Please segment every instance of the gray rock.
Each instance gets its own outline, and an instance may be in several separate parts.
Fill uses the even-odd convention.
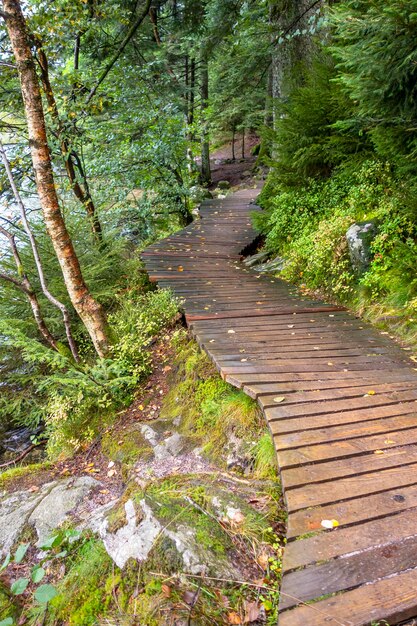
[[[268,258],[270,253],[267,251],[262,251],[258,253],[248,257],[244,260],[244,264],[249,267],[256,265],[260,263]]]
[[[230,182],[225,180],[224,180],[217,182],[217,187],[222,190],[226,190],[230,189]]]
[[[192,200],[197,203],[201,202],[205,199],[212,199],[213,197],[212,193],[207,189],[202,186],[196,185],[191,187],[190,187],[189,191],[191,200]]]
[[[256,272],[269,273],[274,273],[282,271],[284,267],[285,263],[285,259],[282,257],[275,257],[275,258],[265,263],[262,263],[258,265],[253,265],[252,267]]]
[[[236,573],[232,566],[198,542],[195,530],[190,526],[184,523],[162,525],[151,507],[145,499],[141,499],[136,506],[141,508],[138,512],[133,501],[129,499],[125,504],[126,524],[113,533],[108,533],[108,520],[104,518],[98,529],[98,533],[102,540],[106,550],[118,567],[123,568],[131,557],[141,563],[147,559],[156,542],[166,537],[173,543],[183,564],[183,571],[192,574],[203,574],[211,570],[229,576]]]
[[[38,537],[37,545],[41,545],[55,529],[67,519],[70,513],[77,507],[93,488],[97,487],[100,483],[90,477],[80,477],[46,483],[38,492],[33,494],[27,491],[20,491],[3,497],[0,501],[0,554],[6,554],[19,538],[26,525],[32,526],[36,532]]]
[[[353,269],[359,276],[368,270],[372,259],[371,244],[378,232],[377,225],[373,221],[354,223],[348,230],[346,234],[350,257]]]
[[[154,516],[152,510],[143,499],[139,502],[144,516],[138,524],[137,515],[134,504],[132,500],[128,500],[125,504],[126,524],[114,533],[107,533],[108,524],[108,520],[104,519],[99,529],[99,534],[102,539],[106,550],[118,567],[123,568],[129,559],[133,558],[141,562],[145,561],[162,529],[160,522]]]
[[[185,446],[185,439],[178,433],[177,431],[154,447],[155,460],[162,461],[180,456]]]
[[[38,536],[38,541],[37,545],[41,545],[50,536],[54,529],[58,528],[67,518],[70,512],[74,510],[94,488],[101,484],[91,477],[85,476],[74,479],[69,479],[56,483],[49,492],[38,504],[28,518],[27,522],[35,528]]]

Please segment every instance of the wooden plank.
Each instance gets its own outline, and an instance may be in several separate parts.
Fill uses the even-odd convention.
[[[279,398],[280,402],[274,404],[273,399],[263,402],[263,396],[260,396],[259,401],[262,407],[268,406],[265,411],[267,418],[271,421],[300,416],[305,417],[309,416],[333,413],[350,412],[356,409],[361,410],[361,415],[358,419],[368,419],[369,411],[378,409],[378,415],[384,415],[379,410],[380,406],[383,410],[389,411],[385,414],[391,414],[391,409],[385,408],[394,405],[412,402],[416,403],[417,399],[417,389],[400,390],[389,393],[383,393],[377,394],[374,389],[368,389],[372,392],[371,396],[365,389],[365,393],[362,392],[355,397],[343,396],[339,399],[320,400],[311,402],[288,403],[287,398],[282,396]],[[413,407],[417,410],[417,406]]]
[[[319,483],[343,477],[362,474],[380,469],[384,469],[390,467],[396,467],[417,461],[417,445],[405,445],[403,446],[385,450],[383,454],[374,454],[374,452],[344,458],[339,460],[319,463],[309,463],[305,465],[289,469],[282,469],[281,474],[282,484],[286,490],[303,485],[310,485],[313,483]]]
[[[380,408],[374,419],[361,419],[360,412],[351,412],[357,417],[357,421],[346,421],[349,417],[349,412],[321,417],[322,425],[326,418],[327,423],[316,429],[307,429],[308,423],[305,419],[305,427],[301,421],[296,426],[297,430],[293,432],[288,432],[290,425],[285,424],[281,427],[284,432],[279,435],[280,422],[270,422],[270,427],[273,434],[278,452],[303,446],[313,446],[327,442],[336,443],[340,441],[365,437],[370,434],[374,435],[381,434],[387,435],[386,439],[391,440],[389,433],[413,428],[417,423],[417,412],[415,403],[407,403],[398,406]],[[335,426],[330,425],[333,419],[336,421],[336,416],[344,422]],[[380,415],[383,409],[385,415],[391,415],[391,417],[384,417]]]
[[[243,387],[246,394],[255,399],[262,398],[262,402],[265,402],[264,407],[269,402],[268,398],[272,398],[286,394],[287,402],[308,401],[314,401],[314,396],[317,394],[320,398],[324,399],[334,394],[336,398],[341,397],[345,394],[356,394],[360,388],[365,393],[370,390],[380,393],[402,389],[412,388],[416,388],[417,380],[386,382],[388,383],[380,383],[379,377],[368,377],[364,376],[359,378],[347,379],[304,381],[283,382],[246,385]]]
[[[392,468],[379,468],[375,471],[344,478],[334,479],[318,484],[306,485],[286,491],[286,500],[289,512],[297,511],[302,509],[341,501],[347,499],[377,493],[382,491],[411,485],[417,482],[417,462]]]
[[[316,507],[297,511],[288,515],[287,538],[291,539],[314,531],[325,532],[321,524],[322,520],[337,520],[341,527],[362,523],[374,519],[382,518],[417,506],[417,484],[386,490],[379,493]]]
[[[397,542],[408,537],[417,536],[417,509],[411,508],[385,517],[353,526],[343,528],[339,527],[330,532],[324,532],[317,535],[289,542],[286,547],[284,555],[283,569],[285,573],[319,562],[324,562],[345,555],[367,550],[377,545],[381,547]]]
[[[281,612],[279,619],[278,626],[370,626],[371,622],[385,620],[391,624],[396,624],[417,614],[417,569],[412,570],[381,580],[312,604],[301,606],[292,610]]]
[[[286,574],[282,582],[280,607],[281,611],[299,604],[316,598],[320,595],[320,591],[329,594],[354,588],[367,583],[416,567],[417,545],[417,534],[383,546],[376,546],[371,548],[365,553],[360,551],[322,564],[317,564],[313,566]]]
[[[371,432],[364,436],[350,439],[333,441],[315,445],[303,445],[294,449],[290,449],[280,450],[278,454],[280,467],[285,468],[294,467],[308,463],[325,461],[333,459],[340,459],[344,457],[353,456],[367,452],[383,451],[395,447],[417,443],[417,428],[414,427],[409,429],[391,431],[388,438],[384,433],[377,433]]]

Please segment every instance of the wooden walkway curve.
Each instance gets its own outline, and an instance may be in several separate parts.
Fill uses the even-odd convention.
[[[342,309],[300,296],[295,289],[281,280],[255,274],[241,265],[241,252],[257,236],[251,226],[250,213],[259,209],[250,203],[257,191],[247,189],[222,200],[205,200],[200,211],[202,219],[144,251],[143,256],[150,278],[183,298],[187,323],[198,342],[207,352],[224,378],[258,400],[274,438],[288,513],[288,542],[285,549],[279,626],[366,626],[384,620],[392,626],[417,615],[417,373],[409,356],[388,338]],[[323,520],[336,520],[339,527],[325,530]]]

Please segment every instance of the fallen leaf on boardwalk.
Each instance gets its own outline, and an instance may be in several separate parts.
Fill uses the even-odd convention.
[[[244,600],[244,608],[245,614],[244,619],[244,623],[251,623],[257,621],[260,615],[260,608],[257,602],[251,602]]]
[[[387,445],[394,444],[396,443],[396,442],[392,440],[388,439],[383,442]]]
[[[339,526],[339,522],[337,520],[333,519],[329,520],[325,519],[321,521],[321,526],[327,529],[331,529],[335,528]]]
[[[294,326],[294,324],[289,324],[288,326],[287,324],[288,328],[293,328]]]
[[[243,358],[242,357],[241,362],[247,362],[248,359],[247,358]]]
[[[375,450],[374,453],[375,454],[381,455],[379,454],[384,454],[384,451],[379,449],[377,450]]]
[[[333,362],[328,362],[327,365],[329,366],[333,366]]]
[[[228,334],[235,334],[235,331],[232,329],[230,329],[226,332],[228,332]]]
[[[275,397],[274,400],[274,402],[279,403],[283,402],[285,399],[285,397]]]
[[[235,612],[230,612],[227,617],[229,625],[230,624],[238,625],[243,623],[239,615]]]
[[[371,390],[367,392],[367,395],[370,396],[374,395],[377,393],[373,390]]]
[[[417,362],[417,357],[415,356],[413,356],[409,358],[411,359],[411,360],[415,362]]]
[[[213,339],[212,339],[208,342],[213,343],[216,341]]]
[[[178,272],[180,272],[184,271],[184,268],[181,266],[180,265],[177,269]]]

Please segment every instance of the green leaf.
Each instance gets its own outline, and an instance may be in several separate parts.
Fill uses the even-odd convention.
[[[66,556],[67,556],[68,552],[69,551],[63,550],[65,551],[62,551],[55,555],[54,556],[55,559],[62,558]]]
[[[0,567],[0,572],[1,572],[6,569],[9,564],[11,560],[11,556],[10,552],[6,555],[5,559]]]
[[[11,586],[11,593],[14,595],[21,595],[26,589],[29,583],[30,582],[28,578],[18,578]]]
[[[11,626],[15,623],[14,622],[13,618],[9,617],[6,618],[0,621],[0,626]]]
[[[57,534],[50,537],[40,546],[42,550],[50,550],[50,549],[58,546],[62,543],[63,539],[62,535],[61,534]]]
[[[20,563],[23,559],[30,545],[29,543],[25,544],[20,544],[15,553],[14,558],[14,562],[16,563]]]
[[[33,568],[31,574],[32,581],[37,584],[38,583],[43,579],[46,573],[44,568],[38,565]]]
[[[56,589],[53,585],[49,584],[44,584],[39,586],[37,590],[35,591],[34,596],[37,601],[42,604],[46,604],[55,597],[58,593]]]

